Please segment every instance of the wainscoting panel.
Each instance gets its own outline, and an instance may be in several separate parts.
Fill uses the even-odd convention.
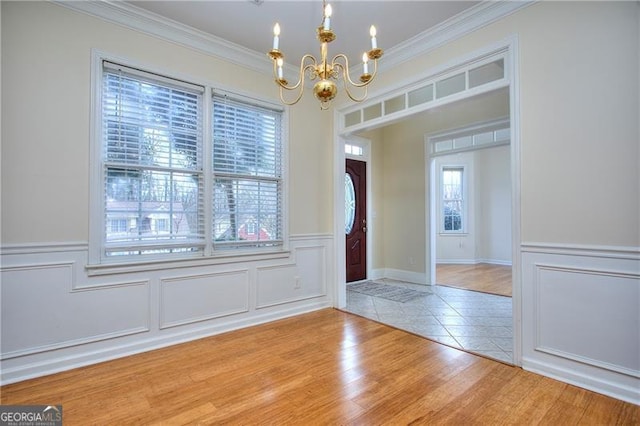
[[[284,303],[326,295],[326,250],[324,246],[303,246],[295,248],[294,252],[295,264],[270,267],[258,268],[257,278],[256,308],[263,308],[278,305]]]
[[[163,266],[158,264],[99,270],[99,275],[86,268],[88,257],[87,243],[77,242],[14,245],[0,247],[0,282],[2,310],[0,367],[1,383],[6,384],[158,348],[333,306],[332,294],[326,291],[333,286],[326,281],[333,276],[333,237],[325,234],[290,236],[289,251],[274,256],[226,257],[178,262]]]
[[[535,286],[537,313],[536,327],[537,335],[536,350],[573,359],[639,377],[640,369],[640,333],[630,333],[632,329],[640,330],[640,315],[638,309],[640,293],[636,277],[603,270],[596,271],[578,270],[548,265],[537,264]],[[627,350],[614,351],[610,348],[627,348]],[[569,305],[564,304],[568,300],[573,302]]]
[[[563,247],[530,244],[522,246],[523,368],[534,371],[638,404],[640,400],[640,276],[640,253],[636,248],[580,247]]]
[[[72,291],[72,287],[74,263],[58,263],[56,264],[37,264],[2,268],[1,279],[2,304],[1,308],[2,322],[2,360],[67,347],[148,331],[149,327],[149,281],[126,282],[99,290]]]
[[[249,289],[249,283],[248,270],[235,271],[215,274],[208,274],[170,279],[162,279],[160,283],[160,329],[207,320],[248,311]]]

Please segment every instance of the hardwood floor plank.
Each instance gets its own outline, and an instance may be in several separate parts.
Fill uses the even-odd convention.
[[[458,264],[436,264],[436,284],[493,294],[512,297],[512,270],[510,266],[506,266],[480,263],[468,265]]]
[[[64,425],[87,425],[278,424],[359,425],[392,424],[638,424],[639,407],[445,346],[369,320],[337,310],[327,309],[316,312],[49,376],[4,386],[0,390],[0,404],[63,404]]]

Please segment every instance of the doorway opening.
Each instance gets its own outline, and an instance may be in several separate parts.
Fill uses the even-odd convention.
[[[513,335],[509,340],[513,342],[512,363],[521,364],[519,323],[521,316],[519,266],[520,223],[519,218],[519,142],[518,138],[519,116],[517,80],[516,42],[512,38],[497,48],[493,46],[485,51],[476,52],[461,59],[458,64],[448,65],[447,72],[456,73],[469,64],[485,61],[493,70],[502,66],[505,70],[497,72],[501,79],[457,94],[447,99],[438,99],[438,76],[444,75],[442,70],[433,71],[423,78],[418,78],[410,85],[394,89],[359,106],[357,112],[353,108],[337,111],[335,133],[337,144],[336,151],[336,176],[344,176],[344,139],[356,135],[370,138],[370,133],[383,129],[386,138],[394,133],[388,129],[405,119],[423,113],[436,114],[447,105],[460,104],[500,91],[508,97],[507,115],[510,120],[509,132],[511,143],[506,149],[512,161],[508,167],[511,180],[511,239],[508,245],[512,260],[512,280],[513,310],[504,327],[512,326]],[[435,225],[430,222],[436,220],[433,203],[429,200],[428,189],[433,176],[424,172],[413,176],[418,177],[423,174],[427,190],[423,190],[423,204],[422,209],[424,217],[422,224],[412,221],[409,225],[414,226],[414,234],[423,236],[423,248],[414,250],[415,254],[395,260],[396,264],[382,265],[382,271],[385,275],[401,273],[395,266],[404,261],[407,265],[407,288],[418,290],[436,288],[435,252],[436,248],[430,235]],[[345,248],[337,247],[337,269],[336,306],[342,308],[346,306]],[[385,99],[394,99],[393,105],[401,105],[401,100],[406,99],[405,110],[396,112],[387,117]],[[344,200],[344,182],[340,178],[341,184],[336,186],[336,202]],[[396,245],[385,244],[385,254],[397,255]],[[336,208],[336,223],[343,224],[344,212]],[[386,236],[394,233],[391,229],[394,221],[384,222]],[[380,273],[379,264],[367,265],[375,271],[370,277],[376,278]],[[401,203],[390,210],[414,209]],[[397,186],[398,191],[411,191],[409,186]],[[502,56],[497,60],[491,56],[498,51]],[[423,171],[425,166],[425,157],[421,155]],[[402,146],[398,144],[394,149],[402,152]],[[385,205],[384,214],[389,206],[394,206],[390,203]],[[369,225],[376,226],[376,220],[372,220]],[[407,238],[407,243],[411,245],[411,238]],[[379,263],[377,253],[374,261]],[[366,115],[373,110],[375,115]],[[378,201],[369,199],[370,204]],[[369,234],[370,240],[376,236]],[[371,108],[374,104],[381,107]],[[433,85],[428,81],[436,81]]]

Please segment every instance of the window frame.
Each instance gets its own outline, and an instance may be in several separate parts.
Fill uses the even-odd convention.
[[[288,109],[277,103],[261,99],[254,95],[236,90],[228,90],[213,82],[162,69],[157,66],[139,62],[93,49],[91,64],[90,134],[89,219],[89,253],[86,267],[88,275],[103,275],[115,273],[162,269],[172,267],[204,265],[289,257],[288,212]],[[102,113],[103,81],[103,61],[119,63],[129,68],[143,70],[143,72],[204,87],[202,107],[202,159],[201,164],[204,178],[202,199],[203,205],[205,245],[203,252],[183,254],[175,253],[151,255],[121,256],[105,256],[107,218],[105,214],[105,195],[103,155],[104,146]],[[213,165],[212,161],[213,141],[212,118],[214,93],[223,93],[232,94],[234,98],[255,105],[261,105],[281,112],[281,204],[280,221],[282,245],[278,246],[240,248],[222,251],[213,249]]]
[[[463,235],[467,233],[468,220],[467,216],[469,199],[468,201],[468,168],[462,164],[443,164],[440,166],[439,183],[439,210],[438,214],[439,222],[439,232],[443,235]],[[460,214],[461,218],[461,225],[459,230],[446,230],[445,227],[445,214],[444,214],[445,202],[450,200],[444,200],[444,172],[448,170],[459,170],[461,173],[461,212]]]

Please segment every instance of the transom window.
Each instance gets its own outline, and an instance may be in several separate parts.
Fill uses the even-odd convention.
[[[103,60],[100,74],[101,90],[99,107],[101,128],[99,164],[101,180],[100,186],[102,214],[92,214],[92,224],[99,220],[101,229],[99,261],[113,258],[134,260],[149,257],[164,257],[205,256],[219,250],[262,250],[266,247],[277,248],[283,246],[283,166],[282,109],[266,106],[239,96],[219,94],[204,86],[178,80]],[[210,117],[211,129],[205,129],[205,114]],[[98,244],[98,239],[94,236],[91,244]]]

